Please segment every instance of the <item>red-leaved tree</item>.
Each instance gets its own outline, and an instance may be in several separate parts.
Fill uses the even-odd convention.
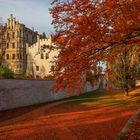
[[[50,12],[52,14],[53,20],[52,24],[54,25],[56,33],[54,39],[55,43],[59,46],[59,54],[58,58],[55,62],[54,66],[52,69],[54,75],[56,79],[56,84],[55,89],[58,90],[67,87],[67,88],[80,89],[85,81],[86,72],[91,70],[95,70],[98,62],[105,61],[113,62],[113,55],[109,56],[113,49],[116,55],[120,51],[119,47],[124,45],[124,50],[129,52],[129,48],[133,45],[137,45],[140,49],[140,5],[140,0],[54,0],[52,3],[53,6]]]

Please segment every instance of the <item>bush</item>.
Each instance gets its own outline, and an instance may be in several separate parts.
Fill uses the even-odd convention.
[[[0,76],[4,77],[5,78],[14,78],[14,72],[11,70],[6,66],[0,66]]]
[[[23,74],[16,74],[13,76],[17,79],[28,79],[33,78],[32,75],[28,74],[29,73],[25,73]]]

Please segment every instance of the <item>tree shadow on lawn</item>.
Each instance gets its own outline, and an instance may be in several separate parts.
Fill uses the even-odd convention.
[[[15,139],[20,138],[26,138],[26,136],[31,139],[36,137],[33,137],[38,135],[36,134],[41,134],[38,136],[44,136],[47,140],[48,138],[52,139],[54,138],[50,132],[52,132],[60,137],[63,137],[63,134],[67,135],[67,133],[70,133],[70,135],[75,135],[81,139],[85,139],[89,137],[91,138],[95,138],[96,139],[98,135],[98,139],[103,139],[104,136],[105,140],[107,137],[111,135],[111,138],[108,140],[110,140],[115,137],[117,133],[118,133],[125,123],[129,117],[132,113],[131,112],[127,112],[123,114],[118,114],[114,109],[114,112],[113,116],[110,116],[110,112],[101,112],[105,115],[98,116],[98,114],[96,114],[96,117],[88,113],[84,112],[81,114],[80,119],[76,112],[72,115],[77,116],[76,119],[72,119],[70,114],[66,114],[61,118],[57,116],[57,118],[55,117],[53,118],[48,118],[47,116],[43,118],[40,118],[41,119],[36,121],[30,122],[29,121],[29,125],[27,121],[24,126],[15,125],[11,125],[10,129],[9,126],[3,131],[0,131],[0,136],[2,136],[7,135],[7,139],[10,139],[11,137]],[[63,133],[56,133],[56,132],[63,131]],[[67,129],[70,130],[71,131],[67,131]],[[62,129],[65,127],[66,129]],[[87,117],[85,116],[86,114],[87,116]],[[24,133],[21,132],[25,131],[24,132]],[[19,135],[16,134],[18,133]]]
[[[119,90],[117,92],[116,90],[111,92],[107,90],[98,90],[90,92],[85,93],[75,97],[71,97],[63,101],[68,101],[55,106],[54,105],[51,109],[47,110],[46,109],[46,114],[51,115],[49,114],[65,113],[74,111],[75,112],[81,110],[95,110],[99,108],[106,107],[110,108],[124,108],[128,109],[131,108],[135,109],[135,110],[139,108],[140,104],[139,92],[137,91],[140,89],[138,89],[130,91],[130,96],[125,96],[123,92]]]
[[[21,107],[13,109],[8,110],[0,111],[0,122],[1,122],[15,118],[19,116],[21,116],[27,113],[40,108],[45,105],[43,104],[39,104],[41,105],[33,105],[25,107]]]
[[[96,91],[92,91],[84,93],[83,93],[79,95],[67,98],[66,100],[80,99],[89,98],[96,98],[106,96],[109,94],[105,91],[101,90],[94,90]]]
[[[109,105],[116,105],[114,104],[118,105],[116,104],[120,105],[118,104],[122,105],[121,104],[123,105],[131,103],[137,103],[139,100],[140,99],[136,97],[140,97],[140,94],[137,94],[131,95],[127,97],[121,93],[111,94],[107,93],[104,91],[95,91],[97,92],[92,92],[86,93],[76,97],[72,97],[67,100],[71,100],[65,104],[79,104],[84,102],[84,103],[88,102],[92,103],[96,105],[101,105],[99,104],[104,105],[104,104]],[[71,101],[72,100],[74,101]]]
[[[101,92],[98,93],[100,94],[96,94],[96,90],[95,92],[90,92],[86,94],[83,94],[79,96],[72,97],[65,99],[64,99],[57,101],[50,102],[48,103],[44,103],[32,105],[31,106],[21,107],[13,109],[2,111],[0,111],[0,122],[4,122],[3,121],[18,117],[19,116],[23,115],[27,113],[43,107],[44,105],[46,106],[50,104],[51,103],[53,103],[61,101],[73,99],[84,98],[97,97],[102,96],[105,94]]]
[[[62,101],[74,100],[69,102],[54,106],[49,109],[46,107],[51,103],[45,103],[38,105],[34,105],[26,107],[23,107],[15,109],[4,111],[0,111],[0,122],[16,118],[16,117],[24,115],[29,113],[30,115],[25,118],[25,120],[29,120],[44,115],[48,115],[52,114],[68,112],[82,110],[89,110],[96,109],[102,107],[114,107],[112,108],[119,107],[124,107],[130,105],[130,104],[135,106],[136,105],[140,104],[140,94],[137,93],[137,94],[130,95],[129,97],[125,97],[122,93],[119,93],[111,94],[106,91],[102,91],[96,90],[98,91],[94,91],[82,94],[80,96],[72,97],[58,101],[53,102],[53,103]],[[32,115],[32,112],[38,112],[36,111],[41,110],[42,112],[36,116]],[[83,99],[81,100],[75,100],[77,99]],[[85,99],[88,98],[90,99]]]
[[[59,112],[61,113],[63,111],[57,111],[57,110],[61,110],[61,108],[66,108],[64,109],[67,113],[68,110],[73,110],[77,111],[76,110],[72,108],[81,108],[81,110],[88,109],[96,109],[102,107],[119,108],[117,107],[122,108],[120,107],[126,108],[130,106],[135,108],[136,107],[137,109],[140,104],[140,97],[138,93],[133,94],[127,97],[123,94],[122,93],[110,94],[105,92],[99,91],[99,93],[98,95],[98,91],[95,91],[93,92],[86,93],[77,97],[73,97],[69,99],[73,99],[73,101],[67,102],[57,106],[56,108],[58,108],[52,113]],[[81,100],[76,100],[78,99],[83,99]],[[88,98],[90,99],[85,99]],[[53,108],[52,109],[53,111]]]
[[[132,104],[134,105],[139,103],[139,101],[123,101],[121,100],[117,101],[109,100],[111,101],[107,100],[93,99],[92,100],[86,99],[88,100],[77,101],[73,101],[62,104],[61,106],[65,106],[65,107],[69,106],[69,107],[73,108],[77,106],[81,106],[81,108],[84,108],[84,106],[92,109],[97,109],[99,107],[106,107],[104,106],[109,107],[121,107],[126,106]]]

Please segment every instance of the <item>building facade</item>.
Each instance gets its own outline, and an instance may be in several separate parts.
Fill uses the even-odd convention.
[[[23,24],[19,23],[13,15],[11,15],[11,16],[7,21],[4,26],[0,28],[1,37],[0,38],[0,46],[1,44],[0,51],[1,55],[4,54],[3,56],[2,63],[6,65],[13,71],[17,74],[23,74],[26,72],[27,66],[27,62],[26,47],[29,46],[30,46],[36,42],[37,42],[37,35],[38,33],[33,30],[28,28]]]
[[[51,52],[48,48],[49,46],[53,46],[54,45],[52,41],[52,37],[50,36],[46,37],[48,38],[42,38],[39,34],[38,37],[37,42],[29,47],[27,47],[27,74],[31,75],[35,78],[39,77],[40,78],[44,78],[50,75],[51,75],[51,70],[50,72],[52,64],[51,61],[52,61],[56,58],[53,58],[58,55],[58,51],[56,50],[52,50]]]
[[[5,45],[6,43],[4,42],[6,42],[4,37],[5,35],[5,26],[4,28],[1,24],[0,29],[0,65],[2,65],[2,60],[4,59],[5,51],[6,48],[3,46],[7,46]]]
[[[2,64],[8,66],[14,73],[19,74],[25,74],[33,76],[34,78],[38,77],[42,78],[46,77],[51,74],[50,70],[52,65],[50,62],[52,61],[54,56],[58,55],[58,51],[53,51],[49,52],[49,49],[46,47],[54,45],[52,42],[52,37],[50,36],[46,37],[44,34],[40,34],[32,29],[27,28],[24,24],[19,23],[13,15],[11,15],[11,16],[3,26],[0,26],[0,65]]]

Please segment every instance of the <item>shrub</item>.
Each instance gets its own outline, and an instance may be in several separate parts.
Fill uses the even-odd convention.
[[[0,76],[4,77],[5,78],[14,78],[14,72],[11,70],[6,66],[0,66]]]

